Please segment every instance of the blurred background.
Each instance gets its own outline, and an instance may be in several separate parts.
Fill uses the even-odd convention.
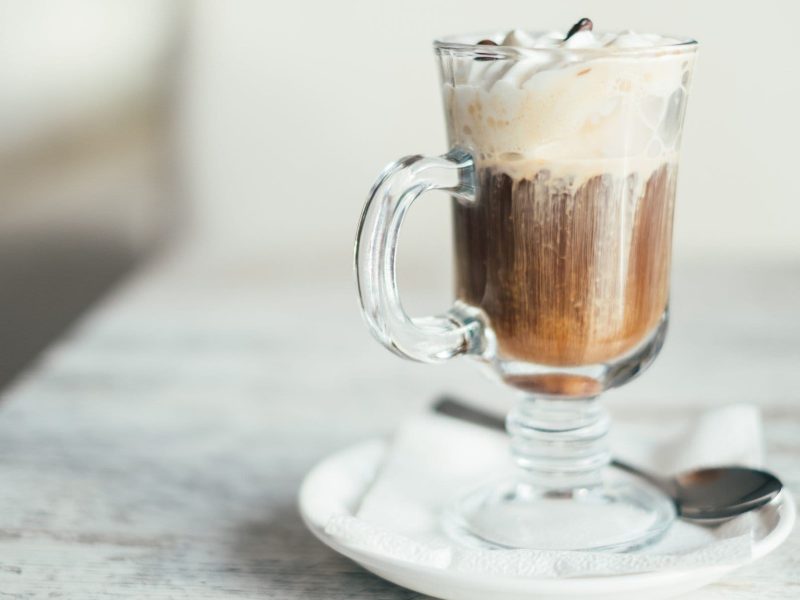
[[[684,133],[675,241],[676,265],[714,265],[747,273],[750,282],[730,293],[758,293],[758,271],[772,269],[795,281],[779,293],[795,294],[800,287],[800,178],[797,173],[800,89],[795,67],[800,51],[797,2],[772,0],[750,3],[621,0],[552,2],[524,0],[473,0],[339,3],[302,0],[284,3],[251,0],[182,2],[162,0],[0,0],[0,341],[0,385],[6,383],[140,261],[180,248],[202,265],[248,263],[250,276],[270,286],[314,285],[316,290],[354,294],[351,261],[356,221],[368,188],[385,164],[405,154],[445,152],[445,132],[431,39],[446,33],[515,28],[566,29],[581,16],[591,17],[598,29],[629,29],[694,36],[702,43]],[[402,240],[400,275],[412,313],[440,310],[450,299],[449,207],[442,197],[416,205]],[[359,322],[354,301],[346,319]],[[356,329],[368,345],[366,329]]]

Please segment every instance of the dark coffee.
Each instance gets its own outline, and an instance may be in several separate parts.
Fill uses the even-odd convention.
[[[454,201],[454,227],[457,297],[464,303],[483,310],[496,337],[500,358],[565,368],[602,363],[625,355],[647,339],[659,324],[668,302],[672,219],[676,174],[674,165],[665,163],[643,176],[635,172],[620,177],[612,173],[588,175],[578,182],[574,177],[554,177],[548,169],[541,169],[526,177],[512,177],[500,164],[478,166],[478,191],[475,202]],[[552,383],[554,394],[583,383],[573,379]]]

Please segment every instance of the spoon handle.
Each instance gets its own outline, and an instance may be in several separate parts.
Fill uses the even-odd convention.
[[[469,405],[449,396],[441,396],[433,403],[432,410],[436,413],[480,426],[499,431],[505,432],[505,420],[501,417],[497,415]]]

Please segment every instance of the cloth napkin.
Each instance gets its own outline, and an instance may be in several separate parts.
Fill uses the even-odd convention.
[[[759,524],[753,513],[747,513],[713,528],[678,520],[660,541],[644,549],[623,553],[560,551],[506,550],[468,548],[450,540],[440,529],[441,509],[454,498],[454,491],[473,489],[476,483],[497,478],[502,464],[511,472],[507,437],[501,433],[446,417],[428,413],[410,418],[398,430],[373,481],[354,515],[334,515],[326,525],[326,533],[353,547],[422,566],[473,573],[526,577],[567,577],[614,574],[744,563],[750,558],[754,532]],[[693,467],[726,464],[761,466],[763,454],[759,409],[750,405],[734,405],[707,411],[689,422],[671,424],[653,423],[648,425],[614,422],[609,443],[615,456],[658,473],[669,474]]]

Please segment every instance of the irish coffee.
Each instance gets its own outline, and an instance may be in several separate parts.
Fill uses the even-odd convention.
[[[676,516],[674,502],[655,486],[606,468],[611,456],[606,442],[609,420],[596,398],[605,390],[623,385],[648,368],[660,350],[666,333],[673,209],[681,131],[696,41],[629,32],[596,32],[590,19],[583,18],[565,32],[536,33],[517,31],[446,37],[434,42],[441,78],[450,151],[440,156],[409,155],[386,167],[372,188],[357,228],[356,269],[362,312],[375,338],[398,355],[430,364],[469,355],[521,394],[505,422],[517,474],[477,487],[451,502],[443,496],[441,531],[468,548],[615,551],[638,549],[663,536]],[[452,196],[456,302],[448,311],[414,319],[403,308],[397,283],[397,247],[404,218],[413,204],[432,190],[444,190]]]
[[[609,420],[596,398],[605,390],[622,385],[644,371],[657,356],[666,334],[673,211],[681,130],[697,42],[651,34],[594,31],[591,19],[583,18],[565,32],[535,33],[520,31],[451,36],[434,42],[440,72],[450,150],[441,156],[409,155],[386,167],[374,184],[360,218],[356,246],[356,272],[362,312],[375,338],[399,356],[433,364],[459,356],[470,356],[519,392],[517,406],[507,415],[506,426],[517,473],[475,488],[443,507],[440,530],[467,548],[616,551],[640,548],[664,535],[676,515],[673,500],[647,482],[607,469],[611,456],[606,442]],[[406,213],[431,190],[443,190],[452,196],[456,302],[449,310],[425,317],[411,317],[402,306],[396,275],[398,240]]]
[[[503,39],[480,42],[518,48],[519,56],[511,60],[492,57],[453,58],[443,85],[451,145],[464,148],[476,158],[476,194],[473,200],[453,200],[457,299],[482,314],[496,341],[495,360],[567,368],[607,363],[634,351],[656,333],[668,305],[673,208],[680,126],[691,59],[680,53],[651,51],[670,42],[663,38],[628,33],[599,35],[580,29],[568,38],[512,32]],[[580,395],[593,392],[591,379],[550,374],[547,378],[505,373],[503,378],[519,387],[547,393]],[[625,50],[613,56],[591,50],[616,46]],[[649,54],[637,57],[637,48],[648,48]]]

